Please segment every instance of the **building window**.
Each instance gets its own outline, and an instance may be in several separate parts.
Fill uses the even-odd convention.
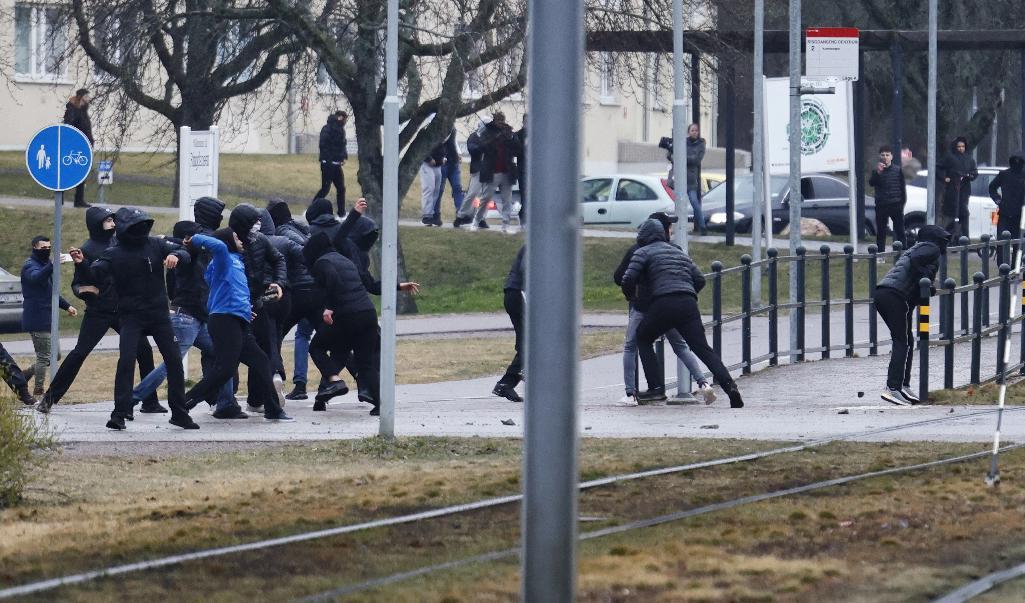
[[[607,52],[599,53],[600,102],[603,104],[618,104],[618,92],[616,80],[616,70],[615,53]]]
[[[56,80],[61,78],[66,71],[61,57],[66,45],[66,35],[59,8],[40,5],[24,4],[15,4],[15,67],[16,75],[21,77],[42,80]]]

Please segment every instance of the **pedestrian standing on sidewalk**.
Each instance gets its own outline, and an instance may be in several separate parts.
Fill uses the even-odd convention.
[[[330,191],[331,185],[334,184],[336,190],[337,212],[338,216],[345,215],[345,184],[342,168],[348,157],[346,136],[344,127],[349,115],[344,111],[339,110],[328,116],[326,125],[321,128],[319,140],[319,159],[321,174],[321,187],[315,195],[314,199],[325,198]]]
[[[525,267],[524,262],[526,246],[521,246],[514,259],[504,284],[504,297],[503,304],[513,326],[515,335],[514,356],[503,375],[493,389],[492,394],[516,402],[523,401],[514,388],[523,380],[522,358],[525,309]]]
[[[956,238],[969,235],[969,202],[971,194],[971,182],[977,178],[978,173],[975,161],[967,153],[967,139],[959,136],[953,143],[949,152],[942,160],[937,169],[937,177],[943,190],[941,208],[941,217],[936,221]]]
[[[511,234],[509,228],[513,203],[511,187],[515,184],[517,174],[516,159],[521,153],[517,137],[502,112],[496,112],[492,121],[486,125],[480,137],[480,146],[483,151],[480,175],[480,181],[483,189],[475,220],[478,225],[483,222],[488,210],[488,205],[496,192],[499,194],[502,225],[502,232]]]
[[[990,184],[988,191],[993,201],[997,204],[999,209],[997,229],[998,233],[1010,232],[1012,239],[1021,239],[1021,223],[1022,209],[1025,204],[1025,153],[1019,151],[1011,154],[1009,158],[1009,169],[1000,171]],[[1004,247],[997,247],[998,265],[1005,263],[1012,264],[1013,258],[1004,258]],[[1012,254],[1016,252],[1018,246],[1014,244]],[[1012,270],[1019,268],[1012,266]]]
[[[441,199],[444,193],[446,181],[451,185],[452,195],[456,213],[464,202],[460,168],[461,159],[456,138],[456,131],[453,127],[448,137],[443,144],[445,160],[441,168],[441,176],[440,189],[434,205],[434,216],[440,221]]]
[[[469,186],[464,196],[462,204],[453,223],[453,227],[458,228],[468,224],[475,224],[475,217],[477,213],[477,207],[474,203],[479,203],[482,190],[480,175],[483,151],[480,145],[480,136],[483,130],[483,126],[474,132],[467,138],[466,144],[470,162],[469,166],[470,176]],[[487,222],[482,219],[475,226],[484,229],[488,228]]]
[[[629,305],[629,315],[623,353],[624,379],[626,394],[618,403],[625,406],[637,406],[635,385],[637,381],[637,330],[651,302],[647,295],[649,291],[645,288],[637,287],[626,295]],[[698,391],[694,393],[708,405],[715,401],[715,393],[705,378],[703,369],[697,357],[691,352],[683,338],[676,329],[670,329],[665,335],[676,356],[682,361],[698,385]],[[617,286],[622,286],[623,277],[635,252],[641,247],[636,242],[624,255],[620,264],[614,272],[613,279]],[[667,240],[672,241],[672,225],[678,222],[678,216],[671,216],[663,212],[655,212],[648,218],[658,220],[664,227]]]
[[[426,226],[442,226],[440,215],[435,213],[439,210],[435,202],[440,197],[443,184],[443,174],[442,169],[446,162],[444,143],[434,147],[428,156],[422,161],[419,172],[421,187],[421,195],[422,223]]]
[[[920,298],[919,281],[923,278],[934,280],[939,268],[940,256],[944,254],[951,234],[939,226],[927,225],[918,231],[918,242],[900,256],[892,268],[879,282],[873,294],[876,309],[890,331],[892,343],[892,349],[887,373],[886,386],[881,395],[882,399],[893,404],[905,406],[919,404],[920,400],[911,389],[911,371],[913,359],[913,342],[912,319],[915,307]]]
[[[665,401],[664,368],[659,362],[653,348],[654,340],[674,327],[681,334],[691,349],[710,370],[716,381],[729,397],[732,408],[742,408],[744,404],[737,385],[719,357],[707,343],[696,296],[706,283],[702,273],[687,254],[669,242],[662,222],[650,218],[640,226],[637,237],[639,248],[633,255],[622,279],[622,288],[625,295],[631,295],[634,289],[640,287],[651,302],[637,330],[638,347],[649,388],[647,392],[637,393],[638,403]]]
[[[22,371],[3,345],[0,342],[0,376],[8,386],[18,397],[19,401],[28,406],[35,404],[35,400],[29,391],[26,380]]]
[[[89,237],[79,249],[72,248],[68,251],[74,261],[75,271],[71,286],[73,293],[85,302],[85,310],[75,347],[65,358],[55,373],[49,388],[40,401],[37,410],[45,414],[60,401],[72,385],[87,357],[111,328],[120,333],[120,322],[117,311],[118,306],[116,293],[110,282],[98,282],[92,275],[91,266],[113,243],[115,224],[114,214],[104,207],[91,207],[86,210],[85,217]],[[140,340],[136,357],[140,375],[146,375],[154,370],[153,353],[148,341]],[[160,405],[155,391],[139,398],[142,402],[141,413],[166,413],[167,409]]]
[[[881,253],[885,251],[886,236],[889,225],[892,221],[893,241],[905,245],[904,210],[907,201],[906,184],[901,167],[893,163],[893,151],[890,145],[882,145],[879,149],[879,161],[869,180],[869,185],[874,187],[875,198],[876,242],[877,251]]]
[[[703,216],[701,202],[701,166],[706,150],[706,140],[700,137],[700,126],[694,123],[689,126],[686,142],[686,152],[687,172],[686,177],[687,195],[693,211],[694,223],[694,232],[703,235],[707,235],[707,227]]]
[[[23,300],[22,309],[22,330],[29,333],[33,344],[36,360],[24,373],[26,381],[34,378],[33,395],[43,396],[46,372],[50,365],[51,341],[52,276],[55,267],[51,259],[51,240],[44,236],[35,236],[31,242],[31,255],[24,263],[21,270],[21,283]],[[77,316],[77,309],[61,296],[58,305],[71,316]]]
[[[88,89],[82,88],[76,91],[75,95],[70,98],[67,104],[63,120],[66,125],[70,125],[81,131],[88,139],[90,146],[94,145],[91,120],[88,110],[90,100]],[[81,207],[86,208],[91,206],[84,200],[85,186],[85,180],[75,188],[74,207]]]

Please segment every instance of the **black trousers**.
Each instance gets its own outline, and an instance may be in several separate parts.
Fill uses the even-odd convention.
[[[881,253],[885,251],[886,238],[888,223],[892,221],[893,241],[900,241],[906,248],[904,218],[904,208],[902,204],[894,204],[880,205],[877,203],[875,209],[876,243],[877,250]]]
[[[21,370],[5,348],[0,343],[0,376],[15,394],[21,389],[27,387],[27,382]]]
[[[264,403],[268,398],[275,397],[272,378],[274,372],[281,361],[278,344],[278,329],[273,304],[265,304],[257,313],[251,324],[251,332],[259,348],[268,359],[271,369],[266,380],[255,374],[257,370],[253,366],[246,363],[249,368],[247,401],[250,405],[258,407]],[[264,381],[271,384],[270,388],[263,390]]]
[[[337,209],[337,213],[342,216],[345,212],[345,187],[344,178],[341,165],[330,162],[320,161],[321,179],[321,187],[316,194],[314,198],[325,198],[329,192],[332,184],[335,186],[336,191]]]
[[[1021,233],[1020,216],[1006,216],[1001,215],[998,219],[997,230],[998,236],[1006,231],[1010,233],[1013,240],[1020,239]],[[1013,271],[1015,268],[1012,264],[1014,260],[1013,255],[1017,252],[1018,244],[1010,246],[1010,257],[1005,257],[1003,246],[997,248],[997,266],[1004,263],[1010,264]]]
[[[675,294],[655,297],[638,328],[637,335],[638,350],[650,390],[664,390],[664,367],[659,362],[654,350],[654,341],[668,330],[675,328],[682,336],[691,350],[712,373],[717,383],[724,389],[728,389],[734,381],[719,357],[709,345],[706,338],[696,297],[688,294]]]
[[[879,287],[873,294],[876,310],[890,331],[892,343],[892,348],[887,375],[887,387],[891,389],[899,389],[903,386],[910,386],[911,370],[913,358],[912,339],[912,323],[914,308],[914,303],[896,290],[886,287]]]
[[[290,316],[293,296],[291,291],[285,290],[282,298],[276,302],[267,305],[263,308],[269,313],[272,330],[268,335],[273,338],[273,357],[271,357],[274,372],[280,375],[283,380],[286,376],[281,353],[281,349],[285,333],[282,332],[282,325],[287,322]]]
[[[204,375],[201,381],[190,390],[186,397],[191,400],[202,400],[215,393],[234,375],[240,363],[249,367],[250,371],[249,389],[251,393],[255,388],[259,391],[273,392],[271,361],[258,344],[254,337],[250,323],[237,316],[225,314],[211,314],[207,324],[209,332],[214,343],[216,358],[212,371]],[[271,395],[261,400],[266,417],[275,417],[282,412],[275,396]]]
[[[86,309],[83,317],[75,347],[64,359],[54,376],[47,395],[53,404],[57,404],[67,392],[76,378],[85,360],[110,328],[121,334],[121,325],[118,317],[115,313],[99,312]],[[139,368],[140,379],[154,370],[154,363],[152,351],[147,340],[143,337],[138,339],[137,348],[134,358]],[[157,396],[155,392],[144,401],[148,403],[157,403]]]
[[[120,343],[114,390],[115,406],[112,416],[127,417],[132,413],[133,405],[132,395],[134,370],[140,345],[146,344],[145,335],[153,337],[167,370],[168,402],[173,417],[186,416],[184,389],[184,372],[179,349],[167,311],[149,314],[135,313],[121,314],[120,319]]]
[[[324,307],[322,290],[314,288],[293,289],[289,315],[286,320],[279,324],[282,339],[303,319],[308,320],[316,330],[320,330],[322,326],[322,315]],[[335,374],[342,369],[340,367],[327,374]]]
[[[380,372],[380,339],[376,311],[368,310],[353,314],[334,314],[334,325],[321,325],[311,342],[310,355],[316,365],[325,376],[337,373],[338,361],[352,355],[349,365],[355,375],[359,392],[371,397],[375,406],[380,402],[379,384]]]
[[[512,387],[518,385],[521,379],[522,371],[522,353],[524,312],[525,306],[522,291],[513,289],[504,289],[504,307],[512,323],[515,334],[515,354],[499,383]]]

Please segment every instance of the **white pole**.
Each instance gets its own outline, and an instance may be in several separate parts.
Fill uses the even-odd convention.
[[[764,0],[755,0],[754,11],[753,90],[753,117],[752,170],[753,189],[752,220],[752,255],[755,262],[762,260],[762,251],[763,215],[772,215],[763,211],[767,188],[764,182],[765,172],[764,123]],[[756,268],[753,273],[753,298],[760,303],[761,298],[761,268]],[[771,221],[768,231],[771,233]]]
[[[191,184],[190,180],[191,170],[191,128],[187,126],[181,126],[179,138],[180,144],[178,160],[179,164],[179,220],[191,220],[192,202],[190,196]]]
[[[846,86],[846,106],[848,133],[848,150],[849,170],[848,174],[849,194],[849,217],[850,241],[855,253],[858,253],[858,233],[857,222],[858,218],[857,203],[857,189],[856,182],[857,166],[855,162],[856,153],[855,128],[853,101],[854,97],[853,82],[847,81]]]
[[[927,183],[927,224],[936,224],[937,215],[936,206],[936,155],[938,151],[936,114],[937,110],[937,52],[938,44],[937,39],[938,17],[937,0],[929,0],[928,13],[928,79],[927,102],[927,142],[928,146],[927,167],[928,174]]]
[[[56,191],[55,197],[54,232],[51,243],[52,250],[50,259],[53,265],[52,277],[51,312],[51,325],[50,329],[51,339],[49,380],[51,384],[57,370],[60,354],[59,305],[61,281],[61,265],[60,258],[62,239],[62,219],[63,191]],[[60,136],[58,132],[58,143],[55,158],[59,161],[61,155]]]
[[[763,157],[762,168],[762,180],[764,205],[766,247],[771,248],[775,245],[774,238],[774,219],[772,199],[773,192],[771,184],[771,170],[768,134],[768,124],[767,115],[763,115],[762,126],[762,151]],[[761,86],[764,112],[764,102],[767,79],[763,76]]]
[[[673,0],[673,60],[674,94],[672,121],[674,189],[675,211],[680,220],[675,229],[675,240],[684,252],[688,251],[688,229],[686,217],[688,209],[687,191],[686,134],[687,130],[684,73],[683,33],[684,29],[682,0]],[[691,393],[691,374],[678,357],[676,362],[677,376],[677,399],[693,399]],[[699,230],[704,227],[695,223],[695,229]]]
[[[795,256],[801,243],[801,91],[801,41],[802,37],[801,20],[801,0],[789,0],[789,154],[790,158],[789,189],[789,201],[790,255]],[[790,337],[791,361],[796,362],[800,357],[798,346],[798,320],[800,309],[795,307],[790,313]],[[798,300],[798,286],[796,265],[791,265],[789,272],[789,290],[791,304]]]
[[[381,318],[380,407],[379,436],[389,439],[394,438],[395,404],[395,362],[397,287],[398,173],[398,124],[399,102],[397,92],[398,16],[399,0],[388,0],[387,9],[386,65],[387,93],[384,103],[384,138],[383,143],[384,165],[382,211],[382,295]]]

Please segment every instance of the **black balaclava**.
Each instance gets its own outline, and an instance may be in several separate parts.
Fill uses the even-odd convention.
[[[126,228],[118,237],[119,243],[127,247],[139,246],[143,244],[149,236],[153,223],[151,220],[145,220],[132,225]]]
[[[103,224],[106,219],[113,216],[113,212],[101,207],[90,207],[86,212],[85,218],[88,232],[91,239],[104,243],[109,243],[115,232],[114,228],[108,229],[103,229]]]
[[[32,254],[33,258],[42,263],[49,263],[51,254],[51,249],[40,249],[32,248]]]

